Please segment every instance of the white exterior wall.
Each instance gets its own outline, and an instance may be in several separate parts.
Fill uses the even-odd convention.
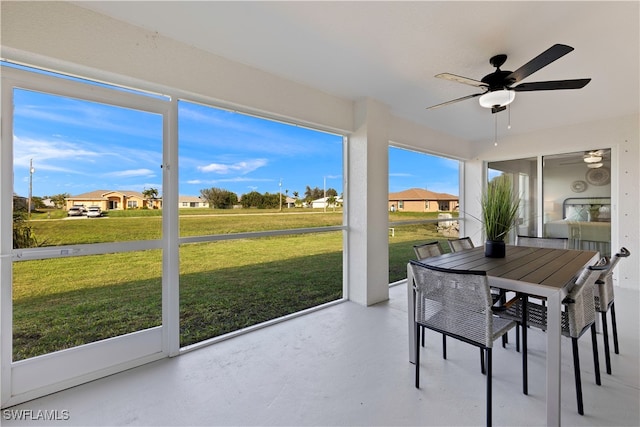
[[[348,151],[349,162],[348,166],[349,188],[346,206],[349,223],[349,242],[347,267],[349,298],[363,305],[370,305],[388,299],[388,136],[390,116],[388,108],[380,103],[370,99],[359,101],[356,110],[356,130],[351,136]]]
[[[640,280],[640,264],[637,260],[640,255],[640,162],[640,115],[608,119],[590,123],[571,126],[501,139],[496,148],[491,141],[477,144],[473,161],[466,164],[467,171],[465,181],[466,193],[471,198],[476,197],[472,187],[485,180],[482,162],[513,159],[588,150],[598,148],[612,148],[611,175],[612,217],[612,254],[623,246],[628,248],[632,255],[628,260],[619,263],[614,277],[618,286],[638,289]],[[472,235],[481,235],[479,223],[468,222],[467,226],[473,227]],[[476,204],[475,216],[480,213],[475,200],[467,200],[467,206]],[[482,243],[481,238],[475,243]]]

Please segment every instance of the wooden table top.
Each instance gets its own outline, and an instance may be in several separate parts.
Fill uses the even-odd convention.
[[[476,270],[485,271],[487,276],[541,285],[553,288],[562,288],[578,273],[584,268],[597,253],[593,251],[539,248],[507,245],[505,258],[493,258],[485,257],[483,246],[472,249],[419,260],[423,264],[445,268],[461,270]]]

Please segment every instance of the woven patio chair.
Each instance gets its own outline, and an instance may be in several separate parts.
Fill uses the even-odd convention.
[[[444,253],[438,241],[429,242],[413,246],[415,254],[418,260],[425,259],[434,256],[442,255]],[[443,355],[446,360],[446,335],[442,334]],[[421,328],[422,333],[421,342],[422,347],[426,346],[425,345],[425,328]]]
[[[551,238],[535,237],[518,235],[516,238],[516,245],[519,246],[535,247],[557,249],[568,249],[568,238]]]
[[[448,242],[451,252],[458,252],[462,250],[465,250],[474,248],[474,244],[469,237],[464,237],[457,239],[452,239],[448,240]]]
[[[572,279],[573,284],[566,297],[562,302],[564,309],[561,314],[561,334],[572,339],[572,347],[578,411],[580,415],[584,414],[578,347],[577,340],[590,329],[591,331],[595,378],[596,384],[601,385],[595,323],[595,314],[594,291],[595,283],[603,272],[608,269],[608,262],[607,258],[603,258],[594,265],[584,268],[581,274]],[[530,302],[526,295],[509,301],[505,310],[497,314],[502,318],[515,321],[523,329],[528,326],[535,327],[543,330],[547,330],[547,307],[541,304]],[[523,371],[523,384],[527,384],[527,374],[526,367]],[[527,354],[526,341],[523,339],[523,358]],[[523,309],[525,310],[524,317],[527,323],[522,325]]]
[[[438,241],[429,242],[413,246],[414,251],[417,258],[419,260],[427,258],[434,256],[442,255],[444,253]]]
[[[415,386],[419,389],[420,351],[417,341],[420,327],[424,327],[478,347],[482,354],[486,356],[486,423],[491,426],[492,410],[492,352],[493,342],[515,326],[515,322],[496,317],[492,311],[492,300],[485,271],[464,271],[444,269],[425,265],[417,261],[410,261],[413,277],[413,284],[416,294],[415,318],[416,326],[415,362],[416,360]],[[481,360],[482,367],[485,368],[485,361]]]
[[[617,252],[611,261],[607,270],[601,275],[596,283],[597,285],[594,291],[595,307],[596,311],[601,313],[601,318],[602,324],[605,353],[606,370],[607,374],[611,374],[611,364],[608,332],[607,317],[606,315],[609,310],[611,313],[611,317],[614,347],[615,354],[619,354],[617,327],[615,312],[613,278],[613,271],[617,264],[621,259],[629,256],[630,252],[623,246],[618,254]]]
[[[465,237],[457,239],[452,239],[448,240],[448,244],[451,252],[458,252],[474,248],[475,247],[472,241],[469,237]],[[490,288],[492,298],[495,304],[499,302],[503,305],[506,301],[505,292],[497,288]],[[504,348],[508,340],[506,335],[504,335],[502,343]]]

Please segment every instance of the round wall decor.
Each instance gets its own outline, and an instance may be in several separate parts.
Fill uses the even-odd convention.
[[[603,185],[609,183],[610,177],[610,172],[608,168],[602,167],[601,168],[589,169],[586,174],[586,179],[589,184],[598,186]]]
[[[587,187],[587,183],[585,181],[579,180],[575,180],[577,181],[572,182],[570,187],[572,191],[576,193],[580,193],[585,191]]]

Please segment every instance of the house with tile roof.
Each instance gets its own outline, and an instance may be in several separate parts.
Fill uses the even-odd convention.
[[[209,207],[209,203],[204,199],[198,196],[179,196],[179,208],[198,208],[202,207],[207,208]]]
[[[401,192],[389,193],[388,205],[389,211],[422,212],[450,212],[458,209],[459,204],[459,200],[458,196],[453,195],[446,193],[438,193],[423,189],[417,188],[412,188]]]
[[[158,209],[162,208],[162,198],[152,199],[147,199],[141,192],[128,190],[96,190],[70,197],[65,199],[65,207],[67,210],[73,206],[82,206],[86,207],[93,206],[98,206],[102,211],[111,210],[121,210],[145,208],[152,209]]]

